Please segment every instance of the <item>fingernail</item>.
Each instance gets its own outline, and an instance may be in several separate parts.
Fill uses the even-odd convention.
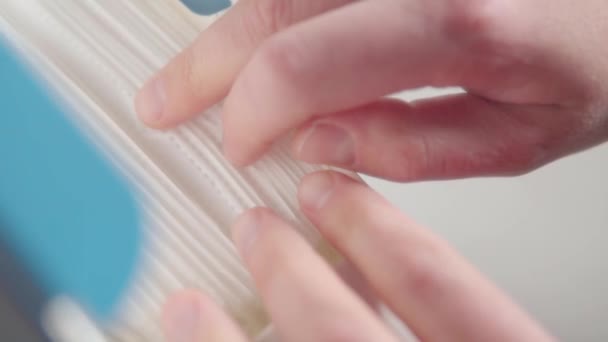
[[[174,306],[169,321],[168,338],[170,342],[195,342],[200,340],[199,332],[201,331],[202,314],[202,310],[200,302],[195,300],[183,300]]]
[[[353,164],[355,160],[354,142],[351,135],[345,130],[338,126],[325,123],[319,123],[312,126],[307,132],[303,134],[303,139],[299,146],[296,150],[297,158],[310,163],[322,163],[340,166],[348,166]]]
[[[240,253],[244,256],[249,254],[256,239],[258,234],[260,222],[258,210],[250,210],[239,217],[236,222],[233,231],[235,243]]]
[[[137,109],[141,119],[147,123],[158,123],[162,118],[166,101],[166,91],[163,82],[160,78],[156,78],[147,84],[140,93],[137,99]]]
[[[322,208],[327,202],[331,194],[334,187],[334,177],[328,172],[322,172],[307,176],[304,180],[300,189],[299,196],[303,206],[312,210],[317,210]]]

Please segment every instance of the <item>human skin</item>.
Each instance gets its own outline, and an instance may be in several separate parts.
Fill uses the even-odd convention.
[[[340,173],[323,171],[306,176],[301,183],[298,196],[302,210],[329,242],[335,246],[360,274],[363,281],[353,288],[351,282],[335,273],[290,225],[268,209],[258,208],[245,212],[233,226],[233,238],[238,251],[251,275],[281,341],[372,341],[377,342],[396,341],[397,337],[383,323],[376,313],[377,303],[385,303],[411,330],[422,341],[551,341],[551,337],[504,294],[480,274],[444,241],[429,230],[414,223],[366,185]],[[170,299],[164,310],[163,326],[169,342],[212,341],[240,342],[246,340],[243,334],[224,312],[206,296],[195,290],[179,292]]]
[[[564,156],[604,142],[608,136],[608,3],[603,0],[576,2],[564,0],[431,0],[242,0],[146,84],[136,99],[137,110],[144,123],[163,130],[181,123],[223,99],[224,153],[237,167],[253,163],[278,139],[293,131],[293,157],[312,163],[330,164],[392,180],[403,181],[523,174]],[[388,225],[384,217],[400,214],[362,185],[352,183],[333,173],[335,199],[316,209],[302,203],[302,210],[362,274],[375,296],[394,309],[422,340],[549,340],[530,319],[440,240],[401,215]],[[391,340],[372,313],[349,306],[360,300],[302,247],[302,265],[252,261],[247,253],[243,255],[279,332],[290,340],[339,340],[343,333],[355,337],[331,316],[315,315],[323,311],[346,314],[344,324],[356,331],[362,340]],[[285,223],[268,211],[258,209],[243,215],[258,218],[255,248],[262,255],[274,255],[283,244],[302,244]],[[466,93],[408,103],[385,98],[392,93],[424,86],[459,86]],[[186,293],[172,303],[204,303],[210,317],[223,317],[220,311],[200,294]],[[343,186],[361,195],[358,202],[341,195]],[[311,302],[300,310],[286,310],[305,297]],[[321,293],[318,279],[326,279],[334,287]],[[270,291],[264,288],[274,277],[283,280]],[[179,306],[168,304],[167,323]],[[312,186],[305,178],[301,186],[300,197]],[[432,302],[437,298],[446,298],[449,309]],[[300,272],[317,272],[303,281]],[[378,274],[388,266],[397,273]],[[231,322],[224,331],[239,332]],[[218,332],[198,320],[208,333]],[[269,243],[275,235],[281,237],[281,243]],[[240,220],[234,227],[238,233],[243,225]],[[319,216],[333,222],[330,228]],[[263,272],[260,263],[274,271]],[[353,236],[362,237],[351,247]],[[346,206],[350,215],[340,213]],[[367,223],[356,229],[358,221]]]
[[[167,128],[187,120],[223,98],[224,148],[227,157],[238,166],[252,163],[278,138],[293,130],[297,131],[293,144],[294,156],[308,162],[337,165],[388,179],[404,181],[525,173],[558,158],[605,141],[608,136],[608,54],[608,4],[603,0],[572,1],[564,0],[444,0],[440,1],[396,0],[355,1],[351,0],[247,0],[240,2],[151,80],[137,98],[138,114],[152,127]],[[399,90],[428,86],[460,86],[467,90],[466,94],[409,103],[385,100],[385,96]]]

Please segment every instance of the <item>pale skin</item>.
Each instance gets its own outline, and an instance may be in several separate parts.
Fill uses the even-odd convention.
[[[396,181],[411,181],[525,173],[561,157],[607,141],[608,137],[608,7],[607,1],[530,0],[242,0],[146,84],[136,99],[137,110],[144,123],[162,129],[178,125],[225,98],[223,110],[225,156],[237,166],[246,166],[256,161],[275,141],[293,131],[293,156],[306,162],[329,164]],[[552,338],[503,293],[484,278],[441,239],[408,219],[365,185],[340,174],[323,172],[307,176],[300,185],[299,196],[302,210],[325,237],[339,249],[363,280],[356,290],[330,269],[287,223],[267,209],[258,208],[244,213],[234,225],[235,243],[251,273],[279,335],[286,341],[390,341],[397,340],[366,303],[385,302],[423,341],[544,341]],[[166,306],[163,325],[169,341],[246,341],[237,326],[203,294],[191,291],[177,294]],[[409,103],[385,99],[392,93],[423,86],[459,86],[467,90],[463,94]],[[187,311],[189,320],[178,319]]]

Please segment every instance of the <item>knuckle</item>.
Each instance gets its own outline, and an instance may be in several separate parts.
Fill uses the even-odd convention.
[[[539,167],[544,155],[540,148],[520,142],[515,142],[503,141],[497,146],[487,148],[483,148],[479,151],[470,153],[465,157],[457,158],[453,161],[448,163],[449,167],[448,174],[454,176],[496,175],[509,176],[516,176],[525,174]]]
[[[500,21],[501,16],[504,15],[504,11],[498,11],[501,7],[504,1],[490,0],[458,0],[452,2],[448,9],[444,23],[451,33],[468,35],[475,34],[486,33],[492,30]]]
[[[509,116],[504,118],[506,119],[504,127],[511,127],[501,134],[505,137],[499,141],[493,150],[490,150],[486,156],[481,156],[480,160],[485,163],[488,168],[493,166],[498,173],[513,176],[525,174],[536,169],[546,162],[555,143],[555,138],[563,135],[557,134],[543,125],[535,122],[529,122],[525,119],[517,116]]]
[[[473,147],[469,151],[455,150],[449,145],[449,141],[438,140],[434,137],[416,137],[400,148],[397,160],[402,162],[395,162],[394,159],[387,160],[382,164],[387,166],[388,177],[397,181],[404,182],[425,179],[439,179],[465,177],[480,175],[499,175],[512,176],[525,174],[540,167],[550,159],[554,144],[554,139],[541,128],[518,125],[511,137],[508,132],[499,132],[495,135],[501,138],[487,144]]]
[[[522,36],[520,31],[521,17],[513,18],[513,2],[497,0],[458,0],[451,3],[444,18],[442,28],[445,35],[450,39],[464,45],[467,49],[486,54],[506,53]]]
[[[429,137],[423,136],[408,138],[408,142],[398,148],[396,162],[395,161],[395,156],[386,156],[387,159],[383,161],[382,165],[386,165],[387,176],[395,181],[404,182],[434,177],[441,173],[436,169],[442,169],[441,160],[436,160],[434,156],[433,142],[429,141]]]
[[[516,176],[525,174],[539,167],[543,162],[545,155],[544,148],[538,145],[521,141],[501,141],[499,145],[482,151],[472,155],[468,164],[470,173],[475,174],[484,174],[510,176]]]
[[[518,143],[514,143],[505,147],[503,151],[498,153],[494,163],[502,170],[502,173],[511,176],[517,176],[526,174],[536,169],[541,166],[545,155],[542,148],[533,145]]]
[[[386,171],[385,177],[393,181],[403,183],[418,180],[424,178],[425,174],[421,167],[413,165],[411,161],[405,162],[402,161],[393,165],[387,166]]]

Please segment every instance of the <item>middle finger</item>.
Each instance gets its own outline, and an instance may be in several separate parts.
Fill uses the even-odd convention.
[[[244,214],[237,222],[234,229],[234,236],[237,247],[253,277],[257,288],[280,336],[286,341],[383,341],[396,341],[381,321],[373,312],[330,268],[301,237],[282,220],[267,209],[258,208]]]

